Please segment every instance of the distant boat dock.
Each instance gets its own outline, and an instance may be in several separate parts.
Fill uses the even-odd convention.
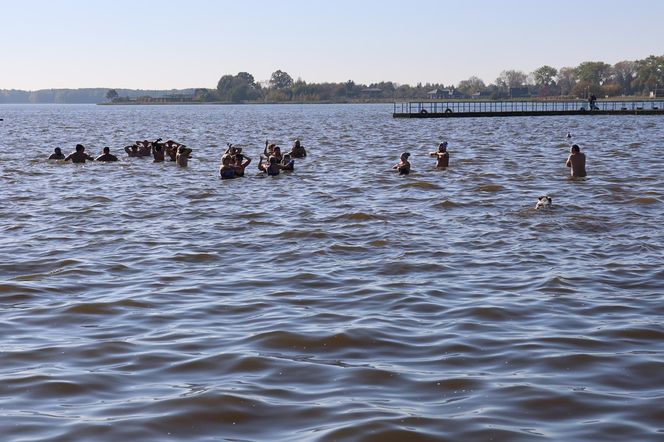
[[[552,101],[426,101],[394,102],[393,118],[445,118],[478,117],[534,116],[581,115],[664,115],[664,100],[658,99],[622,101],[595,101],[592,111],[588,101],[580,100]]]

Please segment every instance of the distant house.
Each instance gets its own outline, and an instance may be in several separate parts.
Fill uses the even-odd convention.
[[[189,102],[193,101],[194,97],[193,95],[183,94],[169,94],[158,98],[157,101],[162,102]]]
[[[380,97],[383,91],[379,88],[366,88],[361,91],[364,96],[367,97]]]
[[[479,91],[473,94],[472,94],[471,98],[475,99],[479,99],[486,98],[491,96],[491,93],[487,91]]]
[[[530,93],[528,87],[510,87],[509,90],[510,98],[521,98],[530,97]]]
[[[429,99],[449,99],[462,98],[465,96],[454,88],[447,89],[443,89],[437,88],[426,93]]]
[[[653,91],[651,91],[649,95],[651,99],[652,98],[657,98],[664,97],[664,89],[660,88],[658,88]]]

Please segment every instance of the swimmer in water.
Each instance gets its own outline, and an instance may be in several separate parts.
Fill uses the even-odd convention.
[[[169,157],[170,162],[171,161],[176,161],[177,153],[177,149],[181,144],[173,140],[169,140],[164,143],[163,142],[165,152]]]
[[[237,153],[233,158],[232,164],[235,169],[235,173],[236,177],[244,177],[245,168],[251,163],[251,158],[246,157],[241,153]]]
[[[134,144],[130,146],[125,146],[124,149],[128,156],[131,157],[138,157],[142,156],[139,151],[139,146],[135,144]]]
[[[410,173],[411,167],[410,163],[408,159],[411,153],[405,152],[401,154],[400,158],[400,162],[393,166],[392,169],[394,169],[398,171],[400,176],[401,175],[406,175]]]
[[[154,159],[154,162],[164,162],[165,160],[165,147],[163,143],[156,142],[154,143],[153,143],[151,147],[152,151],[152,155]]]
[[[152,152],[152,143],[147,140],[142,140],[144,141],[136,141],[135,144],[137,145],[138,151],[138,155],[136,156],[150,156]],[[160,142],[161,139],[156,140]]]
[[[232,157],[227,154],[222,155],[220,170],[219,171],[221,179],[231,179],[236,178],[235,168],[232,163]]]
[[[263,164],[263,158],[262,155],[257,166],[259,170],[266,173],[270,176],[275,176],[280,174],[281,167],[275,156],[270,156],[267,164]]]
[[[447,168],[449,165],[449,154],[446,149],[448,142],[443,142],[439,144],[438,152],[430,152],[430,156],[434,156],[437,157],[437,161],[436,168]]]
[[[281,162],[281,170],[286,171],[294,171],[294,165],[295,161],[291,158],[291,154],[287,153],[286,154],[285,153]]]
[[[586,158],[585,154],[580,152],[579,145],[573,144],[570,150],[570,154],[566,162],[566,166],[571,168],[571,177],[586,177],[586,171],[585,166],[586,162]]]
[[[188,148],[184,145],[180,145],[177,150],[176,163],[177,161],[178,166],[183,167],[187,167],[188,163],[188,161],[191,157],[192,149]]]
[[[67,161],[71,160],[73,164],[74,163],[85,163],[87,159],[90,161],[94,161],[94,158],[85,153],[85,147],[81,144],[77,144],[75,148],[76,150],[67,156],[63,161]]]
[[[49,156],[48,160],[64,160],[65,158],[65,156],[62,152],[60,147],[57,147],[54,149],[54,153]]]
[[[118,161],[118,157],[110,153],[110,148],[108,147],[104,147],[103,150],[103,154],[99,156],[94,160],[96,161],[107,162],[111,162]]]
[[[293,144],[293,146],[290,152],[290,156],[293,158],[302,158],[306,157],[306,152],[305,148],[301,144],[300,140],[296,139]]]
[[[267,159],[268,158],[274,155],[277,159],[277,161],[279,164],[282,160],[282,153],[280,147],[275,144],[269,144],[267,140],[266,141],[265,148],[263,153]]]

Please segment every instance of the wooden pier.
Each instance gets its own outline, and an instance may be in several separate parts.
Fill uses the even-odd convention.
[[[479,117],[539,116],[572,115],[664,115],[664,99],[652,99],[650,100],[626,101],[594,101],[592,108],[588,101],[581,100],[553,101],[433,101],[422,101],[394,102],[393,118],[446,118]]]

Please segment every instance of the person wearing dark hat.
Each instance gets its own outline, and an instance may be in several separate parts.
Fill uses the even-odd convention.
[[[48,160],[64,160],[65,158],[64,154],[61,152],[61,148],[60,147],[56,147],[54,150],[54,153],[49,156]]]
[[[96,161],[107,162],[111,162],[118,161],[118,157],[110,153],[110,148],[108,147],[104,147],[103,150],[103,154],[99,156],[94,160]]]
[[[410,173],[410,170],[411,166],[409,161],[408,160],[410,154],[409,152],[405,152],[400,155],[400,162],[393,166],[393,170],[394,169],[398,171],[400,175],[406,175]]]
[[[74,163],[85,163],[87,159],[90,161],[94,161],[94,158],[85,153],[85,147],[81,144],[77,144],[75,148],[76,150],[67,156],[63,161],[67,161],[71,160],[73,164]]]
[[[434,156],[437,157],[437,161],[436,168],[447,168],[449,165],[449,154],[446,149],[448,144],[446,141],[439,144],[438,151],[436,152],[430,152],[430,156]]]

